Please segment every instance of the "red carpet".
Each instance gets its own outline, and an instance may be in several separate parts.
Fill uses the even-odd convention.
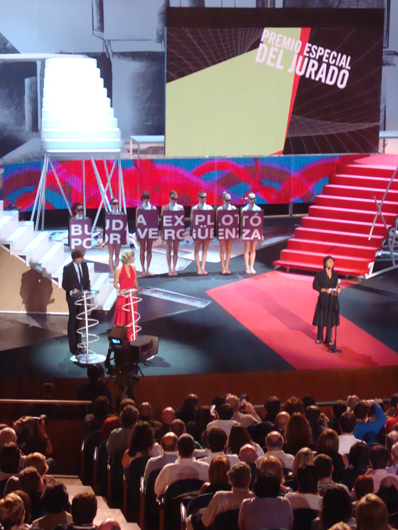
[[[208,291],[207,294],[212,298],[244,326],[277,353],[297,370],[340,369],[398,365],[398,354],[343,317],[338,328],[338,347],[344,351],[340,354],[329,354],[325,345],[316,345],[316,328],[312,325],[312,321],[318,294],[312,288],[313,277],[285,273],[278,271],[272,272],[230,284]],[[342,287],[349,285],[349,282],[341,282]]]
[[[392,175],[397,165],[397,157],[393,155],[378,155],[370,157],[362,158],[350,164],[338,164],[335,175],[330,175],[329,184],[324,186],[321,194],[316,197],[313,205],[309,209],[309,215],[303,218],[302,226],[296,229],[294,238],[289,239],[287,249],[282,250],[280,259],[273,264],[288,269],[322,270],[322,258],[329,253],[336,259],[335,271],[348,276],[361,276],[367,273],[370,265],[375,259],[375,255],[386,235],[386,230],[379,215],[370,242],[368,236],[376,213],[375,196],[379,202],[383,196]],[[393,181],[382,209],[387,226],[393,225],[398,214],[398,178]]]

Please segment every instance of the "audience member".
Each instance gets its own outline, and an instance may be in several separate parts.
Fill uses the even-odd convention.
[[[46,513],[44,516],[33,521],[32,528],[39,528],[43,530],[53,530],[56,525],[67,525],[72,523],[72,517],[70,513],[69,497],[65,486],[59,482],[55,482],[46,486],[42,494],[41,501],[43,503]]]
[[[368,475],[361,475],[356,478],[353,490],[356,501],[359,501],[361,498],[370,493],[373,493],[374,489],[374,485],[372,477]]]
[[[230,462],[231,466],[239,462],[239,457],[235,454],[225,454],[224,450],[226,446],[228,438],[226,432],[222,429],[216,426],[211,426],[207,431],[207,443],[210,449],[209,455],[201,459],[201,461],[210,464],[213,458],[218,455],[226,456]]]
[[[156,494],[159,495],[163,494],[167,490],[168,486],[178,480],[192,478],[201,480],[204,482],[208,480],[208,476],[209,464],[194,459],[193,454],[195,447],[194,439],[191,435],[183,434],[178,441],[178,453],[179,457],[174,463],[168,464],[162,468],[156,480],[154,489]]]
[[[85,436],[97,430],[101,430],[103,422],[109,417],[114,416],[110,414],[110,403],[109,399],[105,396],[98,396],[93,403],[93,412],[86,415],[83,421],[84,423],[84,430]]]
[[[17,443],[17,436],[15,430],[12,428],[7,426],[7,427],[2,428],[0,431],[0,450],[8,443],[12,442]]]
[[[2,496],[8,480],[11,476],[17,476],[19,472],[20,456],[20,452],[18,447],[16,443],[10,442],[5,445],[2,449],[0,453],[0,496]]]
[[[356,442],[350,449],[348,457],[349,465],[339,474],[338,481],[344,484],[351,490],[354,486],[355,481],[358,476],[366,474],[369,466],[369,449],[364,442]]]
[[[97,526],[93,523],[97,513],[97,500],[94,494],[87,492],[79,493],[73,498],[71,507],[72,523],[65,525],[59,525],[56,530],[82,530],[81,526],[86,530],[96,530]]]
[[[228,453],[236,455],[239,455],[240,449],[246,444],[251,444],[256,450],[257,456],[260,457],[264,455],[264,453],[261,447],[253,442],[247,429],[237,423],[236,425],[232,426],[229,437],[228,442]]]
[[[151,404],[148,402],[142,402],[139,407],[139,421],[146,421],[150,424],[154,431],[155,438],[160,434],[162,427],[162,423],[153,419],[153,410]]]
[[[339,474],[348,464],[348,460],[346,456],[342,456],[339,452],[339,439],[337,434],[334,430],[330,429],[326,429],[320,435],[316,446],[317,454],[323,454],[328,455],[332,459],[333,467],[333,480],[336,481]]]
[[[202,434],[205,429],[212,419],[209,406],[197,406],[195,410],[194,421],[190,421],[186,426],[187,432],[193,436],[195,440],[200,443]]]
[[[254,491],[255,497],[243,501],[241,507],[239,515],[239,530],[261,530],[265,528],[281,528],[291,530],[293,526],[293,514],[290,502],[286,498],[279,496],[280,484],[278,477],[274,474],[269,472],[260,472],[256,479],[254,486]]]
[[[284,483],[285,480],[284,477],[282,465],[279,459],[271,455],[263,458],[261,462],[260,471],[263,472],[269,472],[274,474],[278,478],[280,485],[280,495],[284,495],[287,493],[292,491],[291,488],[285,486]]]
[[[25,513],[24,522],[22,526],[23,529],[30,530],[31,526],[30,524],[31,520],[31,502],[29,497],[27,493],[21,490],[15,490],[13,493],[17,494],[21,499],[23,501]]]
[[[239,452],[239,460],[249,465],[251,472],[252,479],[251,486],[254,484],[254,481],[260,469],[256,467],[257,455],[255,448],[252,444],[246,444],[242,446]]]
[[[216,455],[211,461],[209,465],[208,474],[209,478],[209,482],[205,482],[202,486],[200,490],[200,494],[207,493],[214,493],[217,491],[226,491],[230,489],[227,475],[229,470],[231,469],[231,464],[226,455]],[[202,458],[201,462],[204,460]]]
[[[316,406],[316,400],[309,394],[304,394],[301,398],[303,404],[304,410],[305,412],[307,408],[311,406]]]
[[[278,430],[285,438],[286,429],[290,419],[290,414],[284,411],[278,413],[275,419],[274,425],[276,430]]]
[[[366,402],[364,401],[360,401],[355,405],[354,412],[357,422],[353,433],[356,438],[369,442],[373,441],[374,437],[379,433],[386,423],[386,417],[381,407],[373,400]],[[376,417],[373,421],[368,421],[370,407],[374,405]]]
[[[48,420],[58,420],[63,418],[63,413],[62,406],[57,404],[45,403],[37,403],[33,404],[29,404],[26,408],[25,415],[30,416],[37,417],[45,415]],[[50,382],[46,382],[41,385],[40,393],[39,398],[41,400],[51,401],[55,400],[55,385]]]
[[[92,364],[87,367],[87,372],[88,382],[86,383],[78,390],[77,396],[77,400],[90,401],[94,402],[96,398],[100,396],[104,396],[108,398],[109,402],[111,402],[111,394],[105,383],[103,383],[104,371],[100,364]]]
[[[263,421],[268,421],[275,424],[275,420],[277,416],[280,411],[281,406],[280,399],[276,396],[271,396],[271,397],[267,399],[266,403],[264,404],[265,414]]]
[[[195,394],[189,394],[185,399],[183,405],[181,409],[177,410],[175,414],[177,418],[182,420],[185,424],[190,421],[194,421],[195,411],[196,408],[199,404],[199,397]]]
[[[162,469],[166,465],[170,463],[174,463],[178,457],[177,448],[178,439],[175,433],[169,432],[162,437],[160,445],[163,450],[163,453],[157,456],[150,458],[147,463],[145,469],[144,476],[144,480],[147,480],[151,472]]]
[[[311,530],[327,530],[336,523],[343,522],[354,528],[355,526],[355,519],[352,518],[352,506],[350,496],[345,487],[337,484],[327,490],[323,498],[322,507],[320,514],[312,523]]]
[[[21,498],[15,493],[11,493],[0,500],[0,522],[4,530],[8,530],[12,528],[17,528],[22,526],[24,521],[25,513],[24,504]]]
[[[343,413],[347,411],[347,407],[346,403],[342,400],[337,400],[333,405],[332,409],[333,415],[332,419],[328,422],[328,427],[336,431],[339,436],[341,434],[340,427],[340,418]]]
[[[354,414],[351,412],[346,412],[341,415],[340,420],[340,427],[341,433],[339,437],[339,447],[338,452],[341,454],[349,454],[351,447],[356,443],[362,441],[354,436],[353,432],[355,428],[357,421]]]
[[[132,461],[141,457],[151,457],[158,456],[162,453],[162,449],[158,443],[155,443],[153,429],[149,423],[145,421],[138,421],[134,426],[129,443],[129,447],[124,453],[122,461],[122,465],[126,470]]]
[[[27,467],[20,472],[19,479],[19,488],[27,493],[31,501],[31,515],[33,521],[45,515],[46,511],[41,502],[41,494],[44,489],[44,484],[38,471],[33,467]]]
[[[240,401],[238,397],[232,394],[228,394],[226,397],[226,402],[233,408],[233,413],[232,420],[237,421],[241,425],[246,428],[252,425],[255,425],[261,423],[261,418],[257,414],[252,404],[246,401]]]
[[[325,429],[322,418],[320,408],[315,405],[309,405],[305,410],[305,415],[310,425],[312,434],[312,445],[316,445],[318,439],[321,434]]]
[[[229,483],[232,488],[232,491],[219,491],[215,493],[204,513],[202,517],[202,523],[206,528],[211,527],[216,517],[219,513],[223,513],[227,511],[240,509],[242,502],[246,499],[251,499],[254,495],[249,490],[249,485],[251,481],[251,475],[249,466],[242,462],[234,465],[228,472],[228,479]]]
[[[286,400],[286,401],[283,406],[283,410],[288,413],[291,417],[294,413],[299,413],[303,415],[304,415],[305,411],[305,409],[302,400],[297,397],[293,396]]]
[[[396,475],[398,474],[398,443],[393,443],[395,444],[391,447],[391,451],[390,458],[391,465],[387,467],[387,472],[391,474]],[[397,431],[394,431],[388,435],[387,438],[394,432],[398,433]]]
[[[271,454],[276,457],[281,461],[283,467],[292,470],[294,461],[294,456],[290,454],[285,453],[283,449],[284,439],[280,432],[276,431],[273,431],[266,436],[265,444],[267,451],[264,456],[268,456]],[[256,463],[257,467],[260,467],[260,459]]]
[[[396,528],[398,523],[398,490],[394,485],[390,484],[382,484],[379,489],[377,495],[384,503],[387,509],[388,515],[388,521],[390,525]]]
[[[357,404],[358,402],[359,404],[360,398],[356,395],[351,395],[347,397],[347,402],[346,404],[347,408],[346,410],[350,412],[354,412],[354,409]]]
[[[389,460],[388,451],[383,445],[378,445],[371,448],[369,455],[369,459],[371,466],[371,471],[367,472],[373,478],[374,486],[374,493],[377,493],[379,489],[381,481],[389,474],[386,468]]]
[[[46,433],[44,415],[39,418],[24,416],[14,423],[14,428],[17,435],[17,442],[19,447],[24,454],[27,455],[34,452],[39,452],[46,456],[50,455],[53,450],[51,442]]]
[[[107,518],[102,522],[98,525],[97,530],[121,530],[121,526],[120,525],[116,519]]]
[[[297,453],[294,459],[293,467],[292,472],[288,474],[287,479],[288,484],[295,492],[298,488],[297,477],[298,469],[306,464],[313,464],[315,456],[313,451],[308,448],[301,448]]]
[[[356,524],[357,522],[356,530],[389,530],[388,519],[388,512],[384,503],[380,498],[373,494],[366,494],[358,503],[356,513]]]
[[[239,423],[232,419],[234,413],[233,409],[230,404],[226,403],[222,404],[218,411],[218,418],[208,424],[207,428],[210,428],[211,426],[215,426],[219,427],[225,431],[228,437],[229,437],[231,430],[233,426],[240,426]]]
[[[174,419],[170,425],[170,432],[172,432],[176,434],[178,438],[183,434],[186,433],[185,423],[180,419]]]
[[[332,488],[337,484],[332,480],[333,467],[332,460],[330,456],[324,454],[320,454],[315,457],[314,462],[318,475],[318,485],[317,489],[319,494],[323,497],[328,489]],[[342,485],[348,493],[349,491],[346,486]]]
[[[133,405],[127,405],[121,410],[120,419],[121,427],[113,430],[110,435],[106,445],[108,455],[114,456],[118,450],[119,451],[127,449],[132,432],[138,418],[138,411]]]
[[[291,416],[287,425],[285,438],[286,442],[284,448],[285,452],[294,455],[303,447],[307,447],[312,448],[312,437],[311,428],[308,421],[303,414],[295,412]]]
[[[118,414],[114,414],[107,417],[104,421],[101,427],[101,441],[108,440],[113,430],[120,428],[122,426],[121,423],[120,416],[123,409],[129,405],[135,407],[136,405],[133,399],[125,398],[120,403],[118,409]]]
[[[322,498],[318,493],[317,489],[318,479],[317,471],[314,464],[305,464],[297,470],[297,476],[298,492],[290,492],[286,494],[286,497],[289,501],[293,510],[302,508],[320,511],[322,504]]]

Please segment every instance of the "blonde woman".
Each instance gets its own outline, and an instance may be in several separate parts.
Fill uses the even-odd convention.
[[[132,323],[136,321],[133,316],[137,314],[137,304],[133,296],[133,305],[128,312],[123,307],[123,306],[127,307],[127,304],[130,304],[130,296],[124,296],[123,292],[130,289],[138,289],[138,285],[136,271],[134,264],[135,258],[135,254],[133,250],[129,249],[123,252],[121,256],[122,265],[116,269],[114,280],[114,287],[118,290],[118,294],[115,307],[114,320],[114,325],[121,325],[127,327],[129,331],[129,340],[135,340],[137,337],[135,331],[135,327]]]

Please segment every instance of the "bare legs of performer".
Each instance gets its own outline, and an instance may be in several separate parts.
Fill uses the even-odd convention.
[[[210,238],[209,240],[196,240],[194,243],[194,254],[195,260],[197,267],[197,275],[206,275],[208,274],[205,269],[207,258],[207,253],[210,242]],[[202,258],[200,261],[199,255],[200,249],[202,246]]]
[[[252,240],[250,241],[244,241],[244,260],[246,268],[246,273],[249,274],[255,274],[256,272],[254,269],[254,264],[256,256],[256,250],[257,240]]]
[[[169,270],[168,275],[169,276],[177,276],[176,267],[178,259],[178,250],[180,241],[179,240],[176,240],[172,241],[166,241],[166,257]],[[171,257],[171,253],[173,249],[173,268],[171,265],[172,258]]]
[[[140,248],[140,259],[142,270],[143,276],[148,276],[150,275],[149,268],[151,263],[152,255],[152,250],[153,240],[141,240],[140,238],[139,242]],[[147,264],[145,268],[145,251],[146,253],[146,262]]]
[[[229,240],[220,240],[220,255],[222,271],[222,274],[232,274],[229,270],[229,266],[233,241],[232,239],[227,239]]]
[[[111,276],[114,277],[115,273],[116,270],[119,264],[119,256],[121,248],[121,245],[112,245],[108,244],[109,260],[109,265],[111,272]],[[113,256],[115,256],[115,259],[113,259]]]

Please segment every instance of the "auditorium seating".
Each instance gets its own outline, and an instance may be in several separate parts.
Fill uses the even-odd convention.
[[[327,255],[332,255],[335,260],[335,272],[348,276],[362,276],[368,273],[369,267],[375,260],[376,252],[382,248],[382,244],[387,235],[382,219],[378,217],[370,241],[368,237],[377,210],[374,196],[380,202],[390,181],[395,168],[357,164],[339,164],[335,175],[330,176],[329,183],[325,185],[321,194],[316,197],[314,204],[310,206],[308,216],[303,218],[301,227],[296,228],[294,237],[289,240],[287,249],[282,250],[280,258],[273,265],[289,269],[301,269],[316,271],[323,269],[322,259]],[[383,204],[382,211],[388,227],[394,225],[398,212],[398,180],[394,180]]]

